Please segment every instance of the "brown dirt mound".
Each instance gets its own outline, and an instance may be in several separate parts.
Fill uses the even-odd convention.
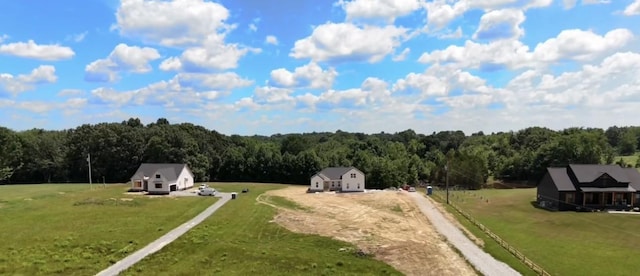
[[[476,273],[465,260],[448,245],[414,204],[413,200],[403,192],[379,191],[381,192],[340,194],[328,193],[307,194],[305,187],[291,187],[284,189],[269,191],[267,195],[282,196],[306,208],[303,210],[294,210],[279,208],[279,212],[274,221],[292,231],[331,237],[354,244],[361,250],[374,255],[374,257],[391,265],[406,275],[476,275]]]

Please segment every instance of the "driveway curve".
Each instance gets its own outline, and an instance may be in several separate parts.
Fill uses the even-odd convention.
[[[95,275],[100,276],[114,276],[127,269],[147,256],[152,254],[158,251],[168,244],[172,242],[195,226],[199,224],[218,210],[222,206],[231,199],[231,193],[219,193],[219,200],[192,219],[175,228],[151,243],[112,265],[106,269]]]
[[[414,199],[417,205],[423,214],[427,216],[438,232],[445,236],[448,241],[459,250],[464,257],[481,273],[488,276],[494,276],[521,275],[520,273],[501,261],[496,260],[493,256],[485,252],[480,248],[466,236],[436,208],[429,198],[425,198],[421,193],[409,193]]]

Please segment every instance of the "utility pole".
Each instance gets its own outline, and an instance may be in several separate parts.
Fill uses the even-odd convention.
[[[103,176],[103,188],[106,188],[105,176]]]
[[[92,190],[92,184],[91,167],[91,163],[90,154],[88,154],[87,160],[89,169],[88,173],[89,175],[89,179],[90,187]]]
[[[449,172],[448,168],[449,166],[449,162],[447,159],[447,163],[445,166],[445,178],[446,196],[446,203],[449,204]]]

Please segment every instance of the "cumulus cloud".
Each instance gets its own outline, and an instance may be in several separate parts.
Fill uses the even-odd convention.
[[[166,46],[174,46],[197,45],[210,35],[215,34],[221,29],[227,28],[224,22],[229,16],[229,11],[219,3],[197,0],[154,1],[136,0],[123,0],[116,13],[117,28],[121,35],[134,38],[140,38],[145,42],[156,43]]]
[[[223,70],[237,67],[237,63],[240,58],[250,51],[256,52],[260,49],[249,49],[236,44],[226,44],[225,39],[227,33],[236,27],[225,23],[229,16],[229,11],[225,7],[218,3],[200,0],[153,1],[136,0],[123,0],[116,14],[117,28],[122,36],[140,39],[144,42],[185,49],[180,56],[167,58],[161,63],[160,68],[166,71],[178,71],[197,72],[211,70]]]
[[[91,91],[94,100],[99,103],[111,105],[116,107],[130,105],[162,105],[166,107],[173,107],[177,105],[194,104],[200,104],[209,101],[218,99],[228,94],[231,90],[252,85],[253,81],[242,78],[234,72],[226,72],[217,74],[197,73],[179,73],[170,80],[152,83],[144,87],[138,89],[123,91],[119,91],[109,87],[100,87]]]
[[[409,14],[421,8],[420,5],[420,1],[416,0],[381,0],[377,1],[363,0],[355,0],[351,1],[340,0],[336,4],[342,7],[346,13],[348,21],[356,19],[383,19],[389,23],[393,23],[397,17],[401,17]]]
[[[57,95],[61,97],[78,96],[83,95],[84,93],[84,91],[80,89],[62,89]]]
[[[129,46],[121,43],[117,45],[107,58],[94,61],[87,65],[85,69],[85,80],[95,82],[113,82],[118,80],[118,72],[146,73],[150,72],[152,69],[149,62],[159,59],[160,55],[156,49],[147,47]]]
[[[393,56],[392,59],[394,61],[404,61],[409,53],[410,53],[410,48],[405,48],[402,52],[397,55]]]
[[[378,62],[391,53],[400,45],[401,39],[407,35],[407,29],[390,25],[384,27],[370,26],[359,27],[351,23],[326,23],[315,28],[310,36],[295,42],[295,46],[289,55],[297,59],[309,58],[315,61],[367,61],[371,63]]]
[[[37,85],[47,83],[54,83],[58,80],[55,74],[55,67],[50,65],[42,65],[30,71],[30,74],[23,74],[15,76],[10,74],[0,74],[0,91],[4,91],[14,95],[27,91],[35,89]]]
[[[266,43],[269,44],[274,45],[278,45],[278,41],[277,37],[276,37],[272,35],[268,35],[265,40]]]
[[[278,85],[285,87],[298,87],[321,88],[329,88],[332,86],[335,79],[338,74],[332,67],[324,71],[316,62],[310,62],[310,63],[300,67],[298,67],[292,72],[284,68],[279,68],[271,71],[271,79]]]
[[[76,53],[70,48],[65,46],[61,46],[57,44],[48,44],[40,45],[32,40],[28,40],[27,42],[18,42],[0,45],[0,54],[11,55],[26,58],[41,60],[52,61],[68,59],[73,57]]]
[[[444,0],[435,0],[423,2],[423,6],[427,11],[427,26],[430,31],[436,31],[446,27],[453,21],[467,12],[471,10],[481,10],[488,11],[506,8],[524,9],[548,7],[552,2],[552,0],[466,0],[454,1]]]
[[[46,113],[55,110],[63,110],[66,112],[76,111],[84,107],[88,103],[87,99],[83,98],[70,98],[63,102],[39,101],[25,101],[3,100],[0,99],[0,107],[5,108],[9,108],[28,111],[34,113]]]
[[[591,31],[572,29],[560,32],[557,37],[549,39],[539,44],[531,51],[528,46],[517,40],[499,40],[484,44],[468,41],[462,46],[453,45],[441,50],[436,50],[429,53],[425,53],[419,58],[419,62],[437,64],[454,64],[461,68],[474,68],[478,69],[489,68],[521,68],[543,66],[564,60],[587,61],[609,54],[616,50],[620,49],[630,43],[634,36],[628,29],[614,29],[603,35],[599,35]]]
[[[523,11],[518,9],[503,9],[501,10],[493,10],[486,13],[481,17],[479,26],[473,36],[474,39],[489,40],[519,38],[524,35],[524,29],[519,26],[525,21],[525,16]]]
[[[9,36],[5,34],[1,34],[3,35],[0,35],[0,43],[1,43],[5,42],[3,41],[9,38]]]
[[[623,12],[624,15],[631,16],[636,15],[640,15],[640,0],[635,0],[635,1],[628,5]]]

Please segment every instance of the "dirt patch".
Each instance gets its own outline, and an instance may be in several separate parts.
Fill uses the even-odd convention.
[[[278,215],[274,218],[275,222],[295,232],[321,235],[352,243],[364,252],[371,254],[376,258],[391,265],[406,275],[477,275],[470,265],[448,245],[414,204],[413,200],[406,193],[389,191],[370,193],[357,193],[343,194],[315,193],[307,194],[305,187],[291,187],[289,188],[269,191],[268,194],[284,197],[305,207],[304,211],[279,208]]]

